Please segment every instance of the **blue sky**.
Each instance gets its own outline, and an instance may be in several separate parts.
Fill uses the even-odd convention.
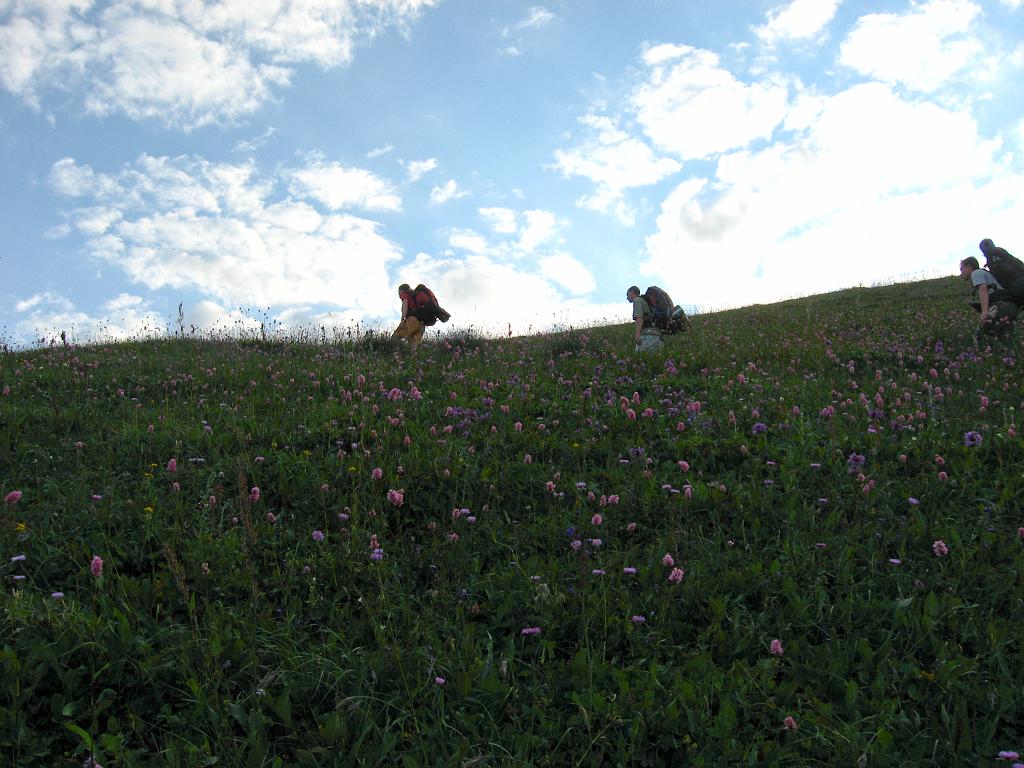
[[[66,331],[76,340],[129,337],[173,327],[181,303],[187,328],[246,329],[270,319],[280,328],[393,324],[398,316],[396,284],[426,282],[453,314],[453,324],[503,331],[627,319],[624,287],[659,283],[686,307],[705,311],[875,283],[952,273],[983,236],[1020,253],[1024,244],[1024,0],[714,2],[649,0],[530,3],[474,0],[121,0],[0,0],[0,239],[0,335],[19,345]]]

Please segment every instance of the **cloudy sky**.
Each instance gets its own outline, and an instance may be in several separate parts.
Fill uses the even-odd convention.
[[[985,237],[1024,253],[1024,0],[782,0],[577,0],[537,4],[489,0],[0,0],[0,339],[21,344],[65,330],[77,339],[130,336],[175,326],[180,303],[186,328],[246,328],[263,321],[284,328],[394,323],[398,318],[397,283],[428,283],[460,324],[514,330],[627,318],[624,287],[659,283],[687,308],[705,311],[852,286],[946,274]]]

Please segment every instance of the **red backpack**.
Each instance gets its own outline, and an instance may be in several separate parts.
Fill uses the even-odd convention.
[[[408,298],[409,302],[409,313],[428,326],[434,325],[439,320],[446,323],[450,318],[450,314],[438,304],[436,297],[430,289],[419,283]]]

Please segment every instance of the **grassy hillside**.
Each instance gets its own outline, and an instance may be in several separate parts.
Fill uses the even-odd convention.
[[[328,346],[291,342],[173,340],[13,353],[0,357],[0,602],[0,751],[18,765],[188,766],[463,765],[997,765],[1000,750],[1024,750],[1024,449],[1015,419],[1024,397],[1018,352],[974,346],[975,320],[961,282],[947,279],[840,293],[701,316],[658,357],[637,358],[627,326],[513,339],[436,338],[411,359],[379,338]]]

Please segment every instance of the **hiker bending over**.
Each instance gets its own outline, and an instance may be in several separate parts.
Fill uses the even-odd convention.
[[[409,344],[410,352],[415,352],[421,341],[426,327],[435,324],[439,318],[444,323],[450,319],[450,314],[440,307],[433,292],[422,283],[414,289],[404,283],[398,287],[398,294],[402,301],[402,316],[400,324],[393,333],[393,337],[405,338]]]
[[[1011,330],[1014,319],[1018,313],[1018,305],[1013,301],[1013,297],[989,271],[980,268],[978,260],[974,257],[969,257],[960,262],[960,273],[962,278],[971,282],[977,299],[971,303],[981,314],[979,333],[1001,336]]]
[[[633,305],[632,316],[635,326],[634,340],[635,344],[635,351],[652,352],[661,350],[664,345],[661,329],[655,324],[654,312],[647,300],[641,293],[638,287],[634,285],[628,288],[626,298]]]

